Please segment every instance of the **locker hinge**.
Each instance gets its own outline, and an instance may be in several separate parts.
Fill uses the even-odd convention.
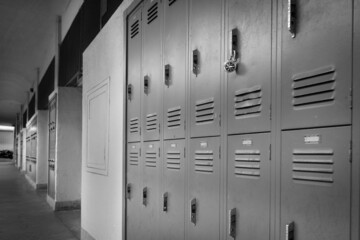
[[[350,109],[353,109],[353,91],[351,87],[350,89],[350,95],[349,93],[350,97],[349,95],[350,107],[349,105]]]
[[[158,148],[158,156],[161,157],[160,154],[160,148]]]
[[[186,148],[184,148],[184,158],[186,158]]]
[[[219,148],[219,159],[221,159],[221,145]]]
[[[350,141],[349,154],[349,160],[351,164],[352,162],[352,140]]]
[[[139,127],[139,134],[141,137],[141,127]]]
[[[269,146],[269,160],[271,161],[272,156],[271,155],[271,143]]]
[[[269,108],[269,112],[270,110],[269,114],[270,116],[269,117],[271,121],[272,119],[272,106],[270,103]]]
[[[139,155],[141,158],[141,148],[139,148]]]
[[[219,126],[221,126],[221,114],[219,114]]]
[[[159,135],[160,133],[161,129],[160,126],[160,122],[159,124]]]

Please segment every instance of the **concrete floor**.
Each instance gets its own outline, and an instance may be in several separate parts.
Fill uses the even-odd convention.
[[[80,239],[80,211],[73,211],[53,212],[46,202],[46,191],[35,191],[30,185],[24,177],[9,159],[0,159],[0,240],[76,240]]]

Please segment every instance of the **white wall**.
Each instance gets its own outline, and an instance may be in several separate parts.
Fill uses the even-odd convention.
[[[132,0],[125,0],[122,4],[92,43],[88,48],[83,55],[83,67],[84,71],[83,80],[83,130],[82,193],[82,214],[81,219],[82,229],[97,240],[118,240],[123,238],[123,214],[123,199],[124,145],[124,103],[125,83],[124,74],[125,70],[124,31],[123,12],[130,4]],[[87,112],[88,106],[86,97],[93,87],[104,81],[104,80],[110,78],[109,132],[108,146],[108,173],[104,175],[100,174],[94,173],[88,168],[86,156],[87,148]],[[100,147],[98,151],[104,151]]]
[[[14,131],[8,131],[0,130],[0,151],[3,150],[9,150],[13,151],[14,149]]]
[[[48,115],[48,110],[38,110],[37,117],[37,154],[36,159],[37,157],[37,169],[36,184],[47,184],[48,170]]]

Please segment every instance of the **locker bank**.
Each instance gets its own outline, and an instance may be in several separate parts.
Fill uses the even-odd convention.
[[[31,84],[26,85],[13,118],[0,114],[0,123],[15,125],[14,162],[35,191],[46,191],[46,201],[53,212],[81,209],[80,239],[87,240],[139,239],[164,240],[360,240],[360,66],[360,0],[122,0],[68,0],[66,4],[53,0],[53,5],[41,4],[31,6],[52,9],[49,13],[49,42],[38,48],[47,53],[29,65],[36,70]],[[0,74],[0,95],[11,87],[4,79],[8,75]]]

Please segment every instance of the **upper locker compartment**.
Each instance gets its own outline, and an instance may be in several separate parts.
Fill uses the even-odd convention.
[[[186,9],[187,5],[185,0],[167,0],[164,4],[164,64],[163,68],[164,74],[164,80],[163,84],[164,88],[164,111],[163,109],[164,135],[164,139],[185,138],[185,125],[186,111],[185,107],[186,101],[186,53],[187,31],[187,13]]]
[[[224,69],[227,73],[228,81],[227,89],[228,125],[228,133],[231,134],[251,132],[261,132],[270,130],[271,77],[271,29],[272,20],[271,9],[272,5],[271,1],[255,0],[227,0],[228,17],[228,27],[226,33],[228,37],[226,52],[227,59],[224,65]]]
[[[142,27],[141,22],[141,7],[128,17],[128,27],[127,40],[128,44],[127,63],[127,83],[128,81],[127,90],[127,132],[128,142],[140,141],[141,130],[140,115],[141,99],[140,101],[141,91],[141,31]]]
[[[331,0],[306,1],[302,0],[283,0],[282,44],[281,57],[282,78],[281,82],[282,104],[282,129],[288,129],[347,124],[351,124],[351,98],[352,16],[352,0],[341,1]]]
[[[143,139],[144,141],[155,140],[160,140],[160,129],[162,117],[162,92],[163,88],[162,83],[162,50],[162,27],[161,23],[162,15],[162,5],[160,0],[148,0],[144,2],[143,15],[143,51],[142,92],[142,119]]]
[[[189,49],[190,53],[190,67],[191,75],[190,82],[191,120],[191,137],[208,136],[216,136],[220,134],[220,100],[221,78],[221,43],[222,5],[222,1],[214,0],[190,0],[190,45]]]

